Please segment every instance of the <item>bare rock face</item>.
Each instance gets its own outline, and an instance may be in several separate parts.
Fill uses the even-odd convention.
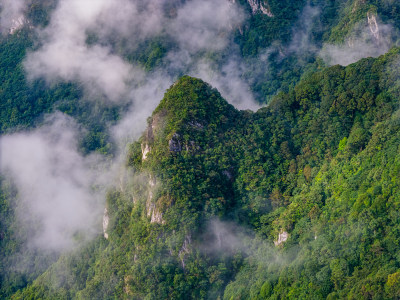
[[[181,135],[177,133],[174,133],[172,137],[168,142],[169,146],[169,151],[174,152],[180,152],[184,149],[186,149],[186,151],[194,151],[199,150],[199,146],[197,145],[195,141],[191,140],[184,143],[181,139]],[[187,125],[188,125],[197,131],[199,131],[203,130],[206,125],[196,120],[192,120],[187,123]]]
[[[277,241],[274,241],[275,246],[278,246],[282,244],[287,241],[287,240],[289,236],[288,232],[287,232],[282,229],[281,228],[281,232],[279,233]]]
[[[200,147],[194,142],[196,141],[189,141],[186,145],[185,143],[185,147],[186,151],[195,151],[200,149]]]
[[[149,185],[148,197],[146,203],[146,214],[149,219],[150,217],[150,222],[152,223],[165,224],[165,220],[163,218],[163,214],[157,206],[153,201],[153,191],[156,185],[156,181],[155,177],[151,176],[149,180],[148,187]]]
[[[14,34],[17,30],[21,28],[26,24],[26,20],[24,16],[22,15],[14,19],[12,19],[12,24],[9,30],[9,34]]]
[[[261,12],[269,17],[272,17],[270,18],[274,17],[273,13],[272,13],[270,8],[268,4],[260,4],[260,8]]]
[[[204,127],[205,126],[201,123],[195,120],[193,120],[188,123],[188,124],[193,127],[197,129],[203,129]]]
[[[125,294],[130,295],[132,294],[132,292],[130,288],[129,282],[133,280],[133,277],[130,275],[126,276],[124,276],[124,285],[123,289],[125,293]]]
[[[165,224],[165,220],[163,219],[163,215],[159,209],[155,206],[154,207],[152,211],[151,220],[150,222],[152,223]]]
[[[180,140],[179,142],[180,135],[178,133],[174,133],[172,137],[169,141],[169,150],[172,152],[181,152],[182,150],[182,146]]]
[[[355,38],[354,37],[350,37],[347,41],[347,45],[351,48],[355,48],[354,47],[355,43],[354,45]]]
[[[104,209],[103,220],[103,230],[104,238],[107,239],[108,239],[108,235],[107,231],[109,223],[109,217],[107,208]]]
[[[147,217],[150,218],[150,222],[152,223],[165,224],[165,220],[163,218],[163,214],[157,207],[155,203],[151,202],[150,198],[149,198],[146,204],[146,207]]]
[[[353,10],[352,8],[352,13],[353,13],[358,9],[364,5],[366,4],[366,0],[356,0],[354,3]]]
[[[264,0],[248,0],[249,5],[250,5],[252,10],[252,14],[256,14],[257,12],[261,11],[261,13],[266,15],[270,17],[274,17],[273,13],[271,11],[269,4]]]
[[[180,259],[182,264],[182,268],[185,268],[185,262],[184,260],[186,255],[190,253],[191,237],[190,235],[186,235],[185,238],[185,239],[181,248],[178,255]]]
[[[147,217],[151,217],[152,213],[152,212],[155,208],[155,204],[151,202],[151,200],[152,194],[150,191],[150,195],[151,197],[149,197],[146,203],[146,207]]]
[[[147,156],[151,150],[149,143],[153,141],[154,137],[153,130],[153,122],[150,123],[145,132],[144,137],[145,141],[141,144],[142,154],[142,160],[146,160],[147,158]]]
[[[380,39],[380,33],[378,24],[376,18],[376,14],[371,12],[369,12],[367,13],[367,17],[369,28],[371,33],[378,42]]]
[[[142,160],[146,160],[147,158],[147,156],[151,149],[150,148],[148,144],[147,143],[143,143],[141,144],[142,154]]]
[[[155,186],[157,182],[155,177],[154,176],[150,176],[149,182],[149,186],[151,187],[155,187]]]
[[[149,180],[148,185],[149,189],[148,190],[148,195],[146,203],[146,208],[147,216],[150,217],[155,207],[155,205],[153,202],[153,190],[156,184],[156,180],[155,177],[151,176]]]
[[[151,146],[154,141],[154,136],[161,130],[162,130],[164,118],[164,113],[162,112],[152,116],[151,119],[143,136],[143,141],[141,145],[142,153],[142,161],[146,160],[148,155],[151,151]]]

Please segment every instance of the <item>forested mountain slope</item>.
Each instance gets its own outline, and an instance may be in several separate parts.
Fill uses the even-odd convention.
[[[389,89],[398,81],[389,67],[400,58],[399,51],[395,49],[379,59],[366,59],[345,68],[337,66],[322,70],[301,81],[291,93],[278,95],[269,106],[255,113],[236,110],[222,99],[218,92],[200,80],[188,77],[181,78],[168,91],[148,122],[148,127],[140,141],[132,144],[127,162],[133,172],[125,187],[108,192],[106,239],[100,238],[84,249],[62,258],[25,290],[16,294],[14,299],[39,298],[110,298],[116,295],[122,298],[224,298],[228,299],[267,298],[396,298],[399,289],[398,274],[399,267],[397,238],[399,191],[399,123],[397,109],[397,89]]]
[[[79,2],[30,0],[10,24],[4,15],[11,6],[0,4],[0,162],[0,297],[7,299],[393,299],[400,297],[400,217],[398,211],[400,200],[400,115],[399,111],[400,49],[396,47],[400,22],[400,5],[395,1],[277,1],[273,0],[203,1],[139,1],[123,0],[80,6]],[[117,9],[124,5],[124,14]]]

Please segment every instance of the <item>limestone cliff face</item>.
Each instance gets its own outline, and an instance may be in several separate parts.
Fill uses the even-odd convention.
[[[154,139],[155,135],[163,129],[164,114],[162,111],[161,113],[155,114],[152,116],[148,122],[149,123],[147,128],[143,135],[143,140],[141,144],[142,154],[142,159],[143,161],[147,159],[148,155],[151,151],[151,146],[154,141]]]
[[[105,239],[108,239],[109,235],[108,237],[108,231],[107,233],[109,222],[109,217],[107,208],[104,209],[103,220],[103,234]]]
[[[185,268],[185,256],[191,253],[191,237],[190,235],[186,235],[182,246],[178,254],[179,259],[181,260],[182,268]]]
[[[375,40],[379,42],[380,40],[380,32],[379,27],[377,21],[377,16],[376,14],[372,12],[368,12],[367,14],[367,18],[370,31],[371,35],[375,38]]]
[[[179,137],[180,139],[180,135],[178,133],[174,133],[172,137],[169,141],[169,150],[173,152],[178,152],[182,151],[182,147]]]
[[[147,156],[151,150],[149,144],[153,142],[154,136],[153,131],[154,129],[153,120],[151,120],[144,134],[144,140],[141,145],[142,153],[142,160],[146,160],[147,158]]]
[[[286,242],[289,237],[288,231],[287,233],[283,228],[282,228],[279,234],[278,233],[278,238],[275,242],[274,240],[275,247],[276,246],[282,245],[285,241]]]
[[[178,162],[183,157],[199,157],[209,148],[210,134],[214,135],[220,131],[221,137],[232,124],[231,120],[237,118],[239,113],[233,106],[227,103],[215,89],[199,79],[184,76],[172,85],[148,121],[148,125],[141,138],[140,144],[136,143],[134,156],[137,169],[144,171],[144,193],[140,196],[145,204],[143,214],[151,223],[163,225],[167,223],[168,210],[173,207],[174,199],[170,191],[163,190],[163,183],[161,179],[169,171],[164,169],[167,163]],[[230,180],[231,175],[228,171],[221,176]]]
[[[358,9],[362,7],[362,6],[366,4],[366,0],[356,0],[354,3],[352,10],[352,13],[356,12],[357,10]]]
[[[150,152],[150,148],[148,143],[147,142],[143,142],[145,143],[142,143],[141,148],[142,146],[142,160],[146,160],[147,158],[148,153]]]
[[[19,29],[23,27],[27,22],[24,16],[22,15],[13,19],[12,20],[12,24],[9,30],[9,34],[13,34]]]
[[[150,176],[150,178],[148,184],[148,197],[146,203],[146,214],[149,219],[150,217],[150,222],[152,223],[165,224],[165,220],[163,218],[163,213],[154,198],[154,192],[157,187],[156,188],[157,183],[156,179],[154,176]]]
[[[270,17],[272,17],[274,16],[267,1],[263,0],[248,0],[248,2],[252,10],[252,13],[255,14],[259,12],[266,15]]]

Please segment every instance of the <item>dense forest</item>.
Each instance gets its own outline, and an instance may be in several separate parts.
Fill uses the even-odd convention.
[[[400,3],[390,0],[290,1],[266,0],[210,1],[186,0],[162,1],[118,0],[111,4],[60,0],[31,0],[0,3],[0,299],[398,299],[400,295],[400,70],[400,48],[398,44],[400,24]]]

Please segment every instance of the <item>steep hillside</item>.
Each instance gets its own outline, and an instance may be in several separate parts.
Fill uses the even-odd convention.
[[[170,88],[148,122],[148,127],[140,140],[132,144],[127,162],[133,172],[125,186],[109,192],[107,201],[105,237],[99,238],[88,247],[62,258],[25,290],[16,294],[14,299],[24,299],[33,296],[43,298],[89,298],[108,299],[115,296],[122,298],[212,298],[223,297],[227,299],[306,298],[394,298],[398,290],[398,278],[397,208],[399,200],[398,122],[396,89],[389,89],[397,80],[390,67],[399,60],[399,50],[395,49],[381,58],[363,60],[346,68],[337,66],[322,70],[303,80],[290,93],[278,95],[269,106],[254,113],[236,110],[222,99],[218,92],[200,80],[184,76]]]
[[[166,1],[123,0],[111,1],[16,0],[0,3],[0,199],[0,299],[373,299],[396,299],[400,297],[400,248],[399,244],[400,150],[399,122],[400,52],[398,42],[400,23],[400,2],[388,0],[297,0],[182,0]],[[39,243],[34,238],[49,227],[54,239],[70,246],[49,247],[47,239]],[[89,212],[81,227],[74,226],[81,209]],[[15,150],[5,145],[16,137]],[[264,105],[256,111],[237,109],[258,107]],[[52,231],[59,218],[65,221]],[[25,175],[23,185],[18,175]],[[89,216],[97,220],[92,225]]]

